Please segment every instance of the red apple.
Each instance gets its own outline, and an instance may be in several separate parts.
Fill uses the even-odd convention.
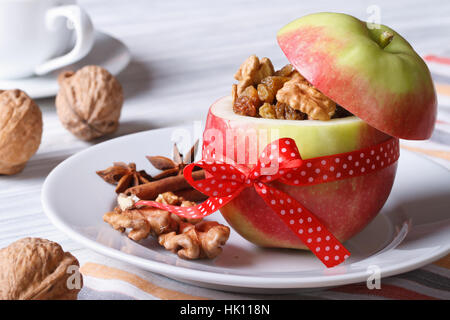
[[[337,13],[318,13],[302,17],[290,23],[281,29],[277,35],[278,43],[290,62],[302,75],[325,95],[377,129],[396,137],[407,139],[426,139],[430,137],[435,124],[436,114],[436,95],[430,73],[425,63],[406,40],[393,30],[383,25],[378,29],[370,29],[365,22],[349,15]]]
[[[300,120],[274,120],[241,116],[233,113],[231,97],[225,97],[214,103],[209,111],[204,134],[203,159],[210,160],[223,160],[227,157],[249,169],[255,164],[259,154],[267,144],[279,138],[289,137],[295,140],[303,159],[347,152],[367,147],[388,140],[390,136],[370,126],[356,117],[333,119],[329,121]],[[294,197],[315,214],[340,241],[345,241],[363,229],[377,214],[387,199],[393,183],[396,171],[396,163],[382,170],[363,176],[311,186],[291,186],[274,182],[274,186]],[[253,188],[247,188],[237,197],[219,210],[230,225],[246,239],[258,245],[267,247],[306,248],[300,240],[263,201]]]

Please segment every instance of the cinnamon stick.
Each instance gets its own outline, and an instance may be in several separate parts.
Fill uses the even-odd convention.
[[[190,185],[185,179],[183,175],[179,175],[175,176],[172,176],[161,179],[129,188],[124,192],[128,195],[132,194],[143,200],[154,200],[159,194],[170,191],[174,192],[185,189],[193,189]],[[204,170],[192,171],[192,176],[194,180],[200,180],[205,178]]]
[[[177,191],[174,192],[174,194],[185,199],[186,200],[194,202],[200,202],[205,200],[209,197],[208,196],[195,189],[191,187],[191,188],[184,189]]]

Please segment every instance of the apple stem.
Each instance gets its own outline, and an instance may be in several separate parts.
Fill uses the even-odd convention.
[[[384,49],[392,40],[394,36],[394,34],[388,31],[385,31],[381,33],[380,38],[380,42],[379,44],[382,49]]]

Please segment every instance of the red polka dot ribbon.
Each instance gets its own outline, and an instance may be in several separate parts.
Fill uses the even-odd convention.
[[[249,187],[254,187],[257,192],[282,220],[327,267],[332,267],[341,263],[350,256],[350,252],[344,247],[313,213],[296,200],[287,194],[271,186],[270,182],[277,180],[288,185],[314,185],[368,174],[384,168],[396,162],[399,156],[399,141],[395,137],[366,149],[339,154],[302,160],[294,140],[287,138],[282,138],[270,143],[261,154],[255,167],[251,169],[241,166],[220,161],[206,161],[202,160],[187,166],[183,172],[186,179],[194,188],[210,197],[204,202],[194,207],[183,207],[163,204],[153,201],[140,201],[135,205],[150,206],[160,208],[186,218],[195,218],[204,217],[211,214],[225,205],[240,194],[243,189]],[[200,167],[205,170],[207,178],[195,181],[192,177],[192,172],[195,167]]]

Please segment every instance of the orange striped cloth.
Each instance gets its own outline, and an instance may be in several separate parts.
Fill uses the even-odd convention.
[[[79,295],[79,299],[149,299],[172,300],[243,299],[367,299],[439,300],[441,299],[450,300],[450,255],[447,256],[431,264],[420,269],[392,277],[382,278],[380,289],[368,289],[366,283],[346,285],[317,291],[309,291],[279,295],[267,295],[231,293],[192,286],[185,284],[123,264],[116,262],[105,262],[103,257],[99,263],[87,262],[83,264],[80,270],[84,277],[85,286]],[[113,263],[116,267],[108,266]]]
[[[364,296],[368,298],[399,299],[416,300],[429,300],[450,299],[450,255],[447,256],[424,268],[407,273],[382,280],[381,289],[377,290],[373,289],[371,290],[367,288],[366,284],[357,284],[342,286],[337,288],[331,289],[332,291],[356,295],[355,299]]]

